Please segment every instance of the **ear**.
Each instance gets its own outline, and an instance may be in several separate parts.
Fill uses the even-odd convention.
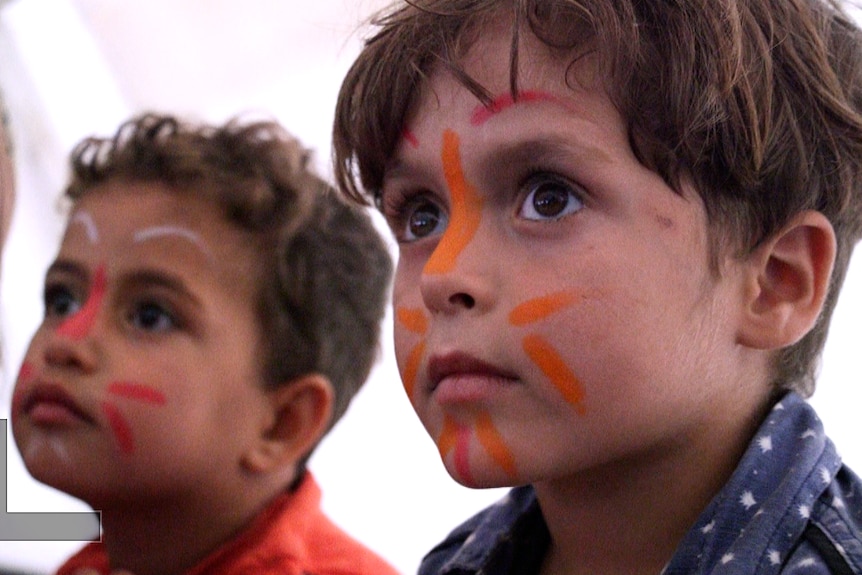
[[[313,373],[299,377],[268,392],[269,416],[262,427],[256,441],[243,456],[242,461],[243,468],[252,473],[264,473],[287,466],[292,466],[308,453],[324,434],[330,421],[334,402],[334,393],[332,385],[327,378],[320,374]]]
[[[739,335],[739,343],[752,348],[770,350],[786,347],[797,342],[811,330],[818,318],[830,286],[830,280],[836,254],[836,240],[832,225],[824,215],[816,211],[806,211],[799,214],[780,230],[757,247],[748,257],[747,265],[745,318]]]

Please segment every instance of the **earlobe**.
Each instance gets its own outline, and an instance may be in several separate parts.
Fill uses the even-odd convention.
[[[334,402],[334,391],[328,379],[320,374],[314,373],[305,375],[283,384],[269,392],[270,416],[262,428],[256,441],[242,458],[242,467],[252,473],[266,473],[273,470],[292,466],[309,452],[324,434],[329,424]]]
[[[834,231],[828,219],[818,211],[806,211],[799,214],[780,230],[757,247],[748,257],[745,316],[739,335],[739,342],[748,347],[767,350],[783,348],[795,343],[807,334],[817,321],[830,286],[830,281],[836,254],[836,241]]]

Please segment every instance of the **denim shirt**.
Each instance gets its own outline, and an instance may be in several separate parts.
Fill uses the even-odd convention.
[[[710,503],[681,542],[662,574],[666,575],[716,574],[727,575],[784,575],[862,574],[862,481],[849,469],[843,466],[832,442],[825,436],[821,422],[811,406],[799,396],[789,392],[768,414],[728,482]],[[472,575],[531,574],[539,571],[550,537],[531,486],[513,488],[503,499],[462,524],[424,558],[419,570],[420,575]]]

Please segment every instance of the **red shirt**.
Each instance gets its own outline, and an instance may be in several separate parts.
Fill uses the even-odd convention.
[[[296,490],[280,496],[252,522],[250,526],[187,572],[186,575],[239,575],[243,574],[280,575],[397,575],[397,571],[381,558],[336,526],[320,509],[321,490],[309,472]],[[110,574],[109,560],[102,541],[89,544],[72,557],[58,570],[57,575],[71,575],[83,568],[94,569],[104,575]]]

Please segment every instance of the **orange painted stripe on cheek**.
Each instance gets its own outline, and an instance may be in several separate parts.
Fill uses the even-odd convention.
[[[481,219],[482,199],[474,188],[467,182],[461,166],[458,135],[449,129],[443,132],[442,160],[444,173],[450,193],[451,203],[451,212],[449,224],[439,243],[423,269],[426,274],[446,273],[454,268],[457,258],[472,239],[478,229]]]
[[[573,406],[579,414],[585,414],[585,409],[582,403],[585,397],[585,393],[578,379],[551,345],[540,336],[536,335],[528,335],[522,341],[523,348],[529,357],[551,381],[567,402]]]
[[[578,295],[570,291],[562,291],[526,301],[515,307],[509,314],[509,321],[512,326],[519,326],[529,324],[543,319],[564,308],[575,304],[579,299]]]
[[[487,412],[483,412],[477,415],[477,434],[479,441],[485,450],[495,463],[503,469],[508,476],[514,478],[517,474],[517,470],[514,458],[509,448],[502,437],[499,433]]]
[[[416,381],[421,363],[425,350],[425,342],[420,342],[410,351],[403,371],[401,374],[403,384],[409,399],[413,402]]]
[[[106,288],[106,274],[104,264],[97,268],[90,293],[83,307],[76,313],[64,321],[56,330],[56,334],[76,340],[80,339],[86,336],[93,324],[105,294]]]
[[[420,334],[424,334],[427,330],[428,319],[421,309],[413,308],[398,308],[396,311],[396,317],[398,321],[404,328],[413,333]]]

